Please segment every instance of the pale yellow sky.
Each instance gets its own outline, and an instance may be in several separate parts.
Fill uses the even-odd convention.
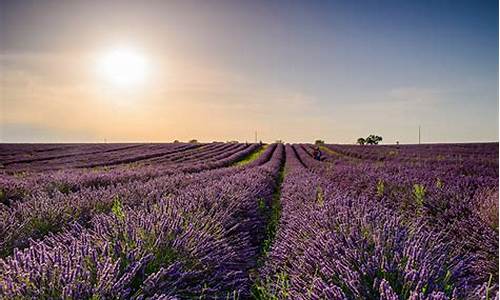
[[[353,143],[359,137],[375,134],[382,135],[386,143],[416,143],[420,124],[424,142],[498,141],[498,16],[485,7],[471,5],[463,10],[441,10],[433,4],[390,5],[378,8],[376,15],[367,3],[365,7],[342,2],[289,4],[228,1],[124,1],[1,1],[0,9],[0,142],[36,142],[165,141],[197,139],[201,141],[253,140],[255,130],[263,141],[313,142],[317,138],[332,143]],[[146,63],[144,78],[139,84],[117,85],[109,78],[104,78],[98,62],[116,49],[133,49]],[[120,73],[122,64],[118,63],[119,68],[103,73]]]
[[[28,124],[34,127],[42,126],[55,132],[75,132],[75,136],[64,134],[61,140],[65,140],[151,141],[187,140],[194,138],[205,141],[218,140],[254,140],[254,131],[258,131],[259,139],[270,141],[277,139],[292,128],[307,128],[307,130],[292,133],[307,137],[310,130],[308,123],[316,120],[307,118],[317,113],[313,108],[314,100],[298,93],[283,91],[271,86],[260,86],[245,78],[208,66],[180,63],[145,50],[141,52],[148,60],[149,64],[145,82],[136,86],[129,87],[116,86],[96,74],[96,60],[109,49],[98,51],[77,53],[4,55],[0,57],[3,63],[19,67],[5,69],[0,86],[4,109],[0,120],[6,124],[17,123]]]

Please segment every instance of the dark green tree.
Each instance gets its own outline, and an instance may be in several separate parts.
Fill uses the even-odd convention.
[[[371,145],[376,145],[384,139],[380,136],[375,135],[371,134],[366,138],[366,144]]]

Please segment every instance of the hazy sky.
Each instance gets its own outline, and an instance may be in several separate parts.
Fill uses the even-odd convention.
[[[330,143],[352,143],[359,137],[372,133],[382,135],[385,142],[415,143],[420,123],[424,142],[498,141],[498,1],[207,1],[74,1],[68,0],[4,1],[0,3],[0,141],[7,142],[151,141],[168,141],[196,138],[202,141],[223,140],[253,141],[255,130],[263,141],[311,142],[320,137]],[[147,67],[143,81],[129,88],[112,84],[98,73],[98,61],[114,49],[132,49],[144,59]]]

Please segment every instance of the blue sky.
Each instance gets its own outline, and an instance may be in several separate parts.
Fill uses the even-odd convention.
[[[309,141],[320,138],[329,142],[350,143],[371,133],[382,135],[387,143],[411,143],[417,141],[418,124],[422,126],[423,141],[430,142],[498,141],[498,1],[168,1],[47,1],[3,1],[0,5],[0,62],[2,67],[0,137],[2,141],[115,141],[169,141],[174,139],[225,140],[252,140],[255,130],[264,141],[279,139],[292,142]],[[92,73],[93,57],[124,44],[139,49],[152,65],[145,87],[132,91],[106,85]]]

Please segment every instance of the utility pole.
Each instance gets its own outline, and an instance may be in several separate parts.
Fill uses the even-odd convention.
[[[257,143],[257,131],[255,131],[255,143]]]
[[[418,144],[421,144],[421,127],[419,124],[418,131]]]

